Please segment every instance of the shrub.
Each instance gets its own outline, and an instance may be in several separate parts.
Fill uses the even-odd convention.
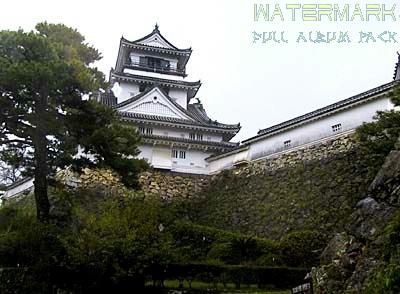
[[[306,231],[302,231],[290,233],[284,238],[280,241],[281,254],[283,261],[286,265],[295,267],[299,266],[308,267],[315,266],[319,264],[319,257],[323,249],[326,245],[326,241],[324,236],[320,232],[307,230]]]

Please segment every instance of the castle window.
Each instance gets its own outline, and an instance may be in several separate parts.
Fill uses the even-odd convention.
[[[176,158],[185,159],[186,157],[186,151],[183,150],[179,150],[173,149],[171,154],[172,158]]]
[[[179,151],[179,158],[184,159],[186,158],[186,151]]]
[[[287,148],[291,147],[291,140],[288,140],[284,142],[284,147]]]
[[[139,127],[138,129],[140,133],[145,134],[145,128],[143,127]]]
[[[342,124],[337,124],[332,126],[332,131],[334,132],[338,132],[342,130]]]
[[[152,135],[153,133],[153,129],[151,128],[146,128],[146,135]]]
[[[195,140],[202,141],[203,139],[203,134],[197,133],[191,133],[190,132],[189,137],[191,140]]]

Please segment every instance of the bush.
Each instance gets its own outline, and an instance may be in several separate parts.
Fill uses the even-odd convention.
[[[171,233],[174,240],[178,258],[176,262],[194,262],[192,261],[203,262],[209,260],[219,263],[230,264],[255,264],[260,257],[268,255],[279,256],[279,251],[278,244],[274,241],[238,234],[203,226],[196,225],[188,222],[179,221],[174,223],[171,229]],[[267,265],[278,265],[280,258],[276,258],[277,263],[273,262]]]
[[[210,283],[216,283],[220,282],[224,284],[233,283],[239,288],[243,284],[256,284],[260,287],[267,287],[286,288],[295,286],[301,284],[308,271],[307,269],[299,268],[277,267],[260,267],[252,266],[230,265],[200,264],[174,264],[168,266],[165,270],[165,274],[164,279],[195,280]]]
[[[310,267],[315,266],[319,264],[319,257],[322,251],[326,245],[326,241],[324,235],[316,231],[312,231],[306,230],[307,231],[302,231],[290,233],[286,237],[282,239],[280,245],[282,259],[285,265],[296,267]]]

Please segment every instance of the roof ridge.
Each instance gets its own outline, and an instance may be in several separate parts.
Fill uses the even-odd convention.
[[[159,29],[159,27],[156,23],[156,25],[152,32],[143,37],[133,41],[131,41],[127,39],[122,36],[121,39],[129,43],[139,45],[151,47],[155,48],[159,48],[168,50],[183,51],[192,51],[191,48],[181,49],[178,48],[165,38],[161,33]],[[141,44],[139,43],[151,37],[156,34],[158,34],[162,40],[170,46],[173,48],[166,48],[155,46],[143,44]]]

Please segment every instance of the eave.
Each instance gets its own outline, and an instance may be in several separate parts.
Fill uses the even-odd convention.
[[[123,112],[119,112],[121,116],[122,120],[129,122],[134,122],[140,124],[149,124],[157,126],[172,127],[190,130],[200,130],[208,132],[213,133],[225,134],[227,136],[232,137],[236,135],[239,129],[227,128],[208,126],[196,121],[192,121],[160,116],[150,115],[135,113]]]
[[[224,151],[232,149],[236,147],[238,143],[225,142],[203,141],[194,140],[186,138],[179,138],[166,136],[150,135],[142,135],[142,143],[147,144],[167,145],[171,146],[182,147],[188,147],[191,149],[207,150],[218,151]]]
[[[184,56],[189,58],[192,52],[192,48],[184,49],[171,49],[153,46],[141,44],[138,44],[134,42],[128,40],[122,37],[121,40],[121,45],[124,45],[129,48],[142,50],[143,51],[148,51],[167,54],[172,55]]]
[[[195,82],[181,81],[166,79],[159,78],[146,76],[137,75],[119,72],[113,71],[112,70],[111,74],[113,78],[124,81],[131,81],[142,83],[153,84],[151,85],[157,84],[165,86],[170,86],[178,88],[191,89],[196,90],[196,91],[200,88],[201,84],[200,80]]]

